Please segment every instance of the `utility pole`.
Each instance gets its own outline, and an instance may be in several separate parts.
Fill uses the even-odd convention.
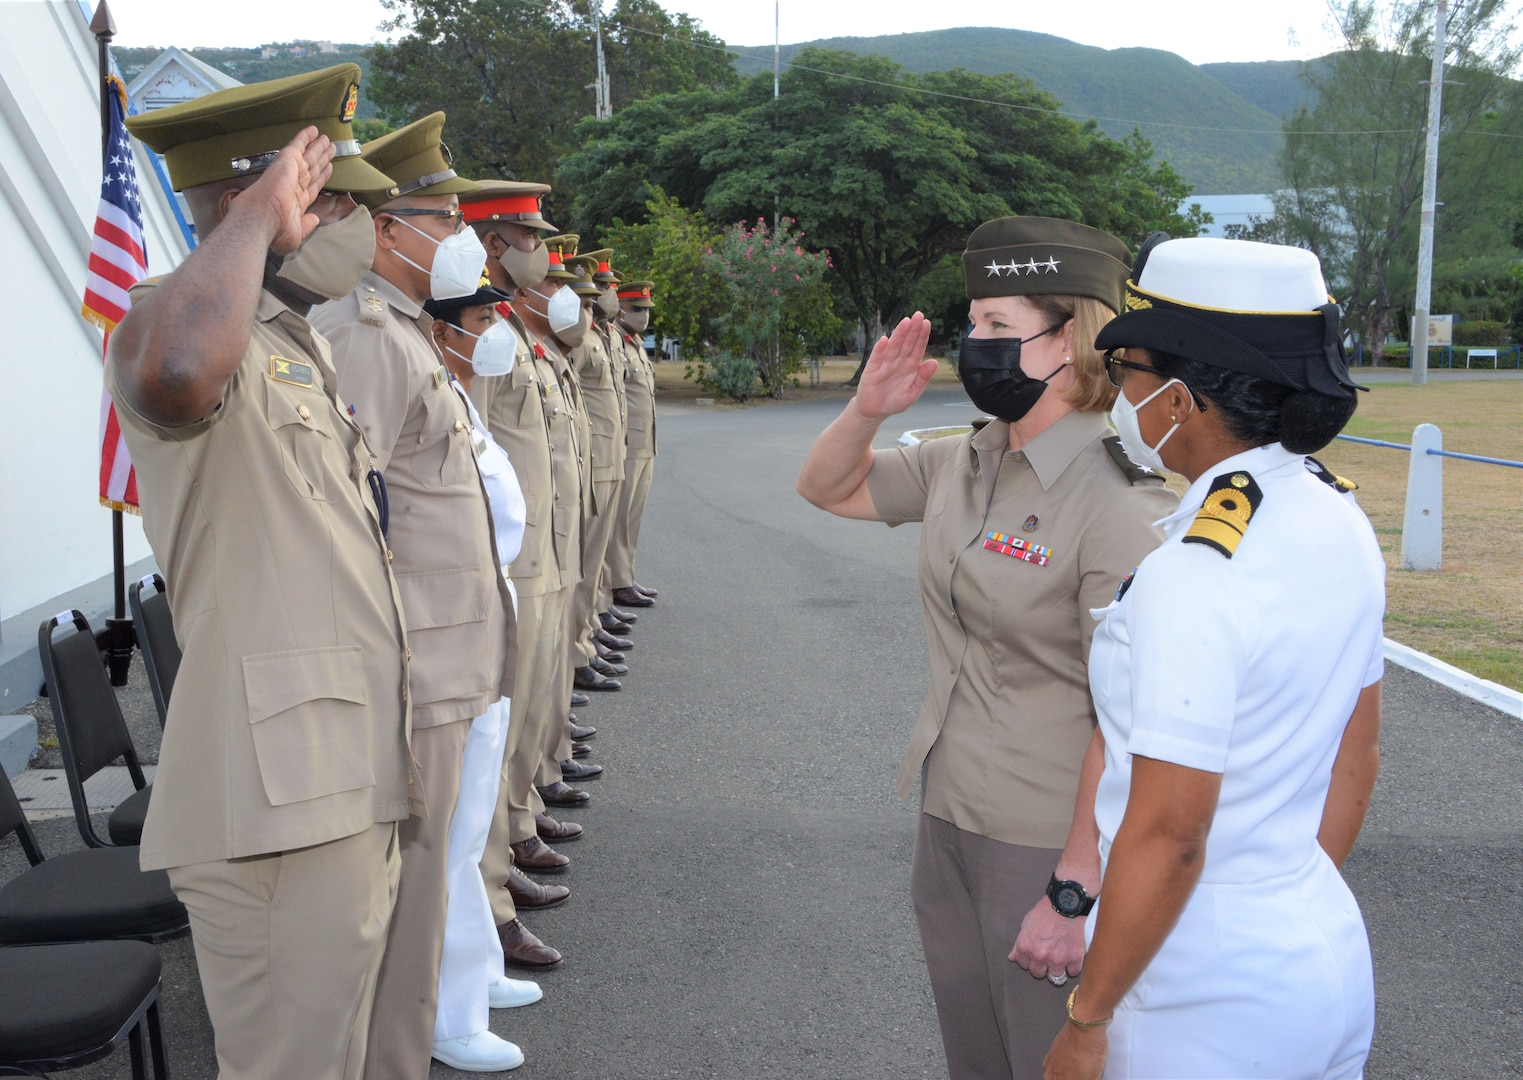
[[[775,20],[774,61],[774,128],[776,129],[779,117],[780,81],[780,0],[775,0],[774,10]],[[776,190],[774,196],[774,237],[780,228],[780,197]]]
[[[1427,381],[1428,346],[1436,199],[1437,168],[1440,135],[1447,13],[1447,0],[1437,0],[1434,32],[1421,215],[1414,320],[1411,337],[1411,381],[1413,385],[1424,385]]]
[[[601,31],[601,0],[597,0],[590,6],[594,24],[596,47],[596,80],[586,88],[595,89],[595,118],[601,120],[610,119],[612,114],[608,75],[605,61]]]

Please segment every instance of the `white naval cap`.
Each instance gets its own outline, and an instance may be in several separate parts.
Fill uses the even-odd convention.
[[[1146,293],[1192,307],[1247,313],[1308,313],[1328,304],[1330,299],[1318,258],[1306,249],[1239,240],[1204,237],[1172,239],[1153,247],[1135,284]]]

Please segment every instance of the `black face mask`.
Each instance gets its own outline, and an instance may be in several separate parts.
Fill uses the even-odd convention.
[[[1026,374],[1020,367],[1021,345],[1056,332],[1065,324],[1060,323],[1026,339],[964,337],[959,350],[958,375],[975,408],[1007,422],[1015,423],[1028,414],[1046,390],[1049,380],[1066,366],[1066,362],[1040,380]]]

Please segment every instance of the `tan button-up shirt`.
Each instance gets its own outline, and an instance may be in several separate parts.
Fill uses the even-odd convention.
[[[656,457],[655,377],[653,365],[639,338],[621,330],[620,334],[625,358],[624,379],[627,414],[627,457],[638,460]]]
[[[145,530],[166,579],[182,659],[173,694],[139,855],[143,869],[157,869],[299,848],[348,836],[408,815],[407,642],[367,477],[372,455],[337,395],[328,347],[303,319],[266,291],[261,296],[246,353],[214,413],[193,425],[163,428],[136,414],[117,386],[115,364],[107,364],[106,377],[136,470]],[[156,285],[151,280],[132,290],[138,301]]]
[[[509,571],[520,596],[541,595],[572,586],[580,577],[581,480],[577,458],[576,416],[560,374],[559,358],[538,342],[515,313],[508,316],[521,343],[513,371],[504,376],[479,376],[472,380],[470,396],[496,442],[506,451],[517,475],[526,503],[526,524],[521,548]]]
[[[315,309],[311,321],[331,341],[341,396],[350,403],[384,474],[390,499],[389,543],[412,651],[410,680],[414,727],[428,727],[474,718],[501,697],[511,695],[516,663],[516,621],[511,597],[498,565],[488,498],[475,461],[471,417],[454,389],[427,327],[433,322],[417,303],[383,278],[371,272],[350,296]]]
[[[595,326],[587,334],[582,344],[570,353],[581,387],[583,400],[590,422],[590,476],[593,481],[620,481],[624,477],[625,431],[621,387],[616,384],[614,366],[610,358],[602,333]]]
[[[932,686],[918,719],[899,778],[900,795],[907,798],[924,764],[923,811],[967,831],[1021,846],[1061,848],[1070,827],[1082,758],[1096,722],[1087,676],[1087,657],[1095,626],[1089,610],[1107,606],[1125,576],[1164,538],[1154,523],[1172,511],[1178,500],[1156,476],[1132,482],[1101,441],[1109,433],[1102,413],[1070,413],[1016,452],[1009,449],[1007,423],[996,421],[969,436],[931,440],[906,448],[876,451],[867,482],[877,512],[890,525],[923,520],[920,577]],[[987,540],[993,532],[1017,543]]]

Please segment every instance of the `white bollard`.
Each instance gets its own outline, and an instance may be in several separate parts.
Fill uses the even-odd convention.
[[[1438,570],[1441,564],[1442,540],[1442,457],[1426,451],[1442,449],[1442,431],[1434,424],[1424,423],[1417,426],[1413,435],[1402,539],[1401,568],[1408,570]]]

